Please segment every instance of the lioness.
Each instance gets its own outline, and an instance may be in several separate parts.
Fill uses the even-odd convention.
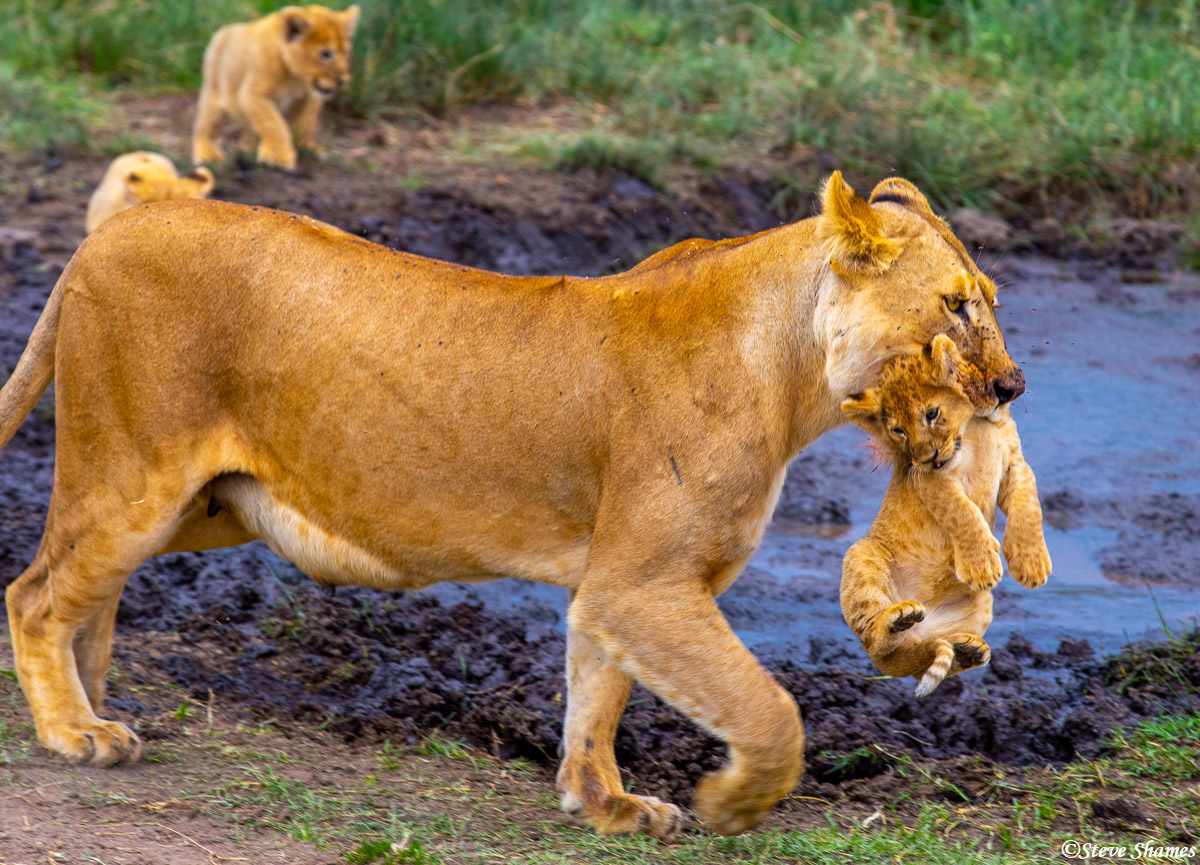
[[[844,617],[880,671],[891,676],[917,676],[916,697],[928,696],[947,676],[988,663],[991,651],[982,637],[992,620],[992,588],[1001,576],[1000,547],[992,531],[997,503],[1008,517],[1003,546],[1014,579],[1032,589],[1044,584],[1051,570],[1033,472],[1023,458],[1017,429],[1006,406],[990,417],[978,417],[958,379],[974,372],[964,365],[951,339],[941,334],[934,339],[927,354],[899,356],[884,365],[875,387],[841,404],[847,418],[873,433],[894,468],[890,485],[867,536],[852,545],[844,560],[841,599]]]
[[[90,199],[86,215],[85,227],[89,233],[114,214],[137,204],[174,199],[207,197],[214,185],[214,177],[209,169],[199,166],[188,176],[180,177],[170,159],[157,153],[139,151],[118,156],[109,166],[101,182]]]
[[[821,215],[744,239],[686,243],[627,273],[597,279],[507,276],[395,252],[298,215],[217,202],[171,202],[132,209],[110,220],[82,244],[58,282],[0,401],[0,444],[7,441],[56,377],[57,463],[44,540],[32,565],[6,592],[17,665],[44,746],[72,760],[104,765],[137,759],[141,745],[128,727],[100,718],[115,612],[126,577],[149,555],[264,540],[317,580],[396,589],[512,575],[570,589],[562,806],[575,819],[605,833],[642,831],[670,839],[682,824],[678,807],[625,792],[614,758],[613,738],[634,678],[729,744],[730,763],[700,781],[693,808],[713,830],[734,834],[759,824],[802,773],[804,736],[797,706],[734,635],[713,599],[738,577],[770,519],[789,460],[817,436],[844,423],[841,401],[868,388],[886,357],[920,351],[938,333],[948,333],[988,378],[979,406],[987,412],[1024,392],[1022,373],[1007,353],[993,314],[994,287],[912,184],[893,178],[877,186],[868,204],[835,173],[825,185]]]
[[[216,32],[205,51],[202,83],[193,139],[193,160],[198,163],[224,160],[224,154],[216,140],[223,117],[230,114],[242,124],[241,146],[249,151],[258,137],[257,161],[291,171],[296,167],[296,151],[288,125],[289,120],[295,128],[297,146],[319,152],[315,139],[322,104],[350,79],[351,44],[360,14],[358,5],[339,12],[316,4],[303,7],[289,6],[250,23],[227,25]]]

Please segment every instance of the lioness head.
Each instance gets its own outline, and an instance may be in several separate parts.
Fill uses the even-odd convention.
[[[359,6],[355,5],[341,11],[332,10],[320,5],[310,5],[304,7],[290,6],[280,10],[284,37],[283,56],[285,65],[292,74],[306,82],[313,92],[320,98],[330,98],[340,86],[350,82],[350,61],[352,40],[360,14]]]
[[[965,426],[975,413],[975,409],[957,380],[963,369],[962,360],[952,340],[944,335],[938,335],[927,350],[919,355],[900,355],[886,362],[880,372],[876,386],[859,395],[843,401],[842,410],[848,419],[879,436],[892,452],[919,470],[940,470],[950,463],[958,451]]]
[[[1025,383],[1019,367],[1008,354],[993,311],[996,293],[994,283],[982,273],[946,223],[934,214],[925,198],[912,183],[896,177],[884,180],[865,201],[835,171],[824,187],[818,229],[828,267],[818,297],[815,322],[826,349],[825,373],[832,393],[840,399],[870,388],[884,360],[896,354],[917,354],[939,334],[947,334],[977,375],[976,386],[966,389],[978,413],[987,413],[1021,395]]]

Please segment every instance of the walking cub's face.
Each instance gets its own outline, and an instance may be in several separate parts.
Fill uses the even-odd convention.
[[[849,420],[877,436],[898,461],[909,463],[918,470],[937,471],[951,464],[960,447],[963,430],[975,411],[958,380],[965,367],[953,341],[945,335],[938,335],[922,354],[893,357],[884,364],[874,388],[843,401],[841,409]]]

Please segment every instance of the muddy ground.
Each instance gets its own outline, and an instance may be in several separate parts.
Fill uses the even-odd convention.
[[[990,668],[952,679],[919,704],[909,683],[874,678],[836,611],[840,556],[866,529],[886,482],[855,430],[829,435],[796,460],[763,549],[722,603],[736,629],[796,697],[807,721],[810,768],[801,793],[835,799],[843,782],[884,775],[888,762],[865,745],[936,759],[975,754],[1001,762],[1040,763],[1096,755],[1111,728],[1166,710],[1199,707],[1200,659],[1186,642],[1124,645],[1153,635],[1162,617],[1178,639],[1192,622],[1200,576],[1200,450],[1190,409],[1200,398],[1200,282],[1171,270],[1162,246],[1132,232],[1130,244],[1109,255],[1057,261],[1013,255],[989,262],[1003,287],[1001,323],[1030,383],[1014,411],[1042,489],[1056,570],[1042,595],[1001,584]],[[317,725],[350,741],[412,740],[435,727],[502,756],[554,763],[563,711],[562,592],[508,581],[479,588],[441,587],[423,594],[341,589],[331,598],[259,544],[232,550],[160,557],[140,569],[129,582],[118,617],[117,662],[135,672],[112,690],[113,713],[136,726],[150,710],[127,684],[162,676],[203,701],[210,694],[241,717],[299,731]],[[775,224],[770,185],[741,175],[721,175],[673,198],[638,178],[613,174],[560,176],[471,165],[433,177],[421,189],[403,188],[355,168],[308,163],[293,177],[239,163],[220,175],[217,197],[306,213],[383,244],[457,262],[520,273],[600,274],[623,268],[677,239],[742,235]],[[0,201],[0,367],[11,370],[62,266],[82,237],[82,213],[105,159],[49,156],[8,171]],[[722,760],[717,744],[639,688],[622,723],[617,756],[638,790],[687,802],[696,777]],[[36,550],[51,485],[54,454],[53,400],[49,395],[0,457],[0,587],[16,578]]]

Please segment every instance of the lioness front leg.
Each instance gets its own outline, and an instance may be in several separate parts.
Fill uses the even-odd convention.
[[[1003,569],[999,543],[977,505],[966,495],[958,478],[943,472],[918,472],[913,474],[913,487],[925,508],[950,536],[953,544],[955,572],[961,581],[975,591],[990,590],[1001,578]]]
[[[592,638],[613,662],[729,746],[728,766],[700,779],[692,808],[707,827],[723,834],[737,834],[759,825],[778,801],[790,793],[803,771],[804,734],[797,705],[734,635],[700,576],[660,581],[632,570],[589,562],[589,571],[569,612],[569,625]]]
[[[574,627],[568,627],[567,642],[568,698],[563,740],[564,750],[556,785],[562,792],[561,807],[574,820],[604,835],[644,832],[665,841],[674,840],[683,825],[683,815],[679,808],[655,798],[629,794],[624,791],[613,749],[613,741],[632,686],[632,679],[611,663],[597,644]]]
[[[1018,447],[1001,482],[997,504],[1007,517],[1003,542],[1004,554],[1013,578],[1026,587],[1037,588],[1044,584],[1051,572],[1052,563],[1044,538],[1042,509],[1039,502],[1034,474],[1023,458]]]

